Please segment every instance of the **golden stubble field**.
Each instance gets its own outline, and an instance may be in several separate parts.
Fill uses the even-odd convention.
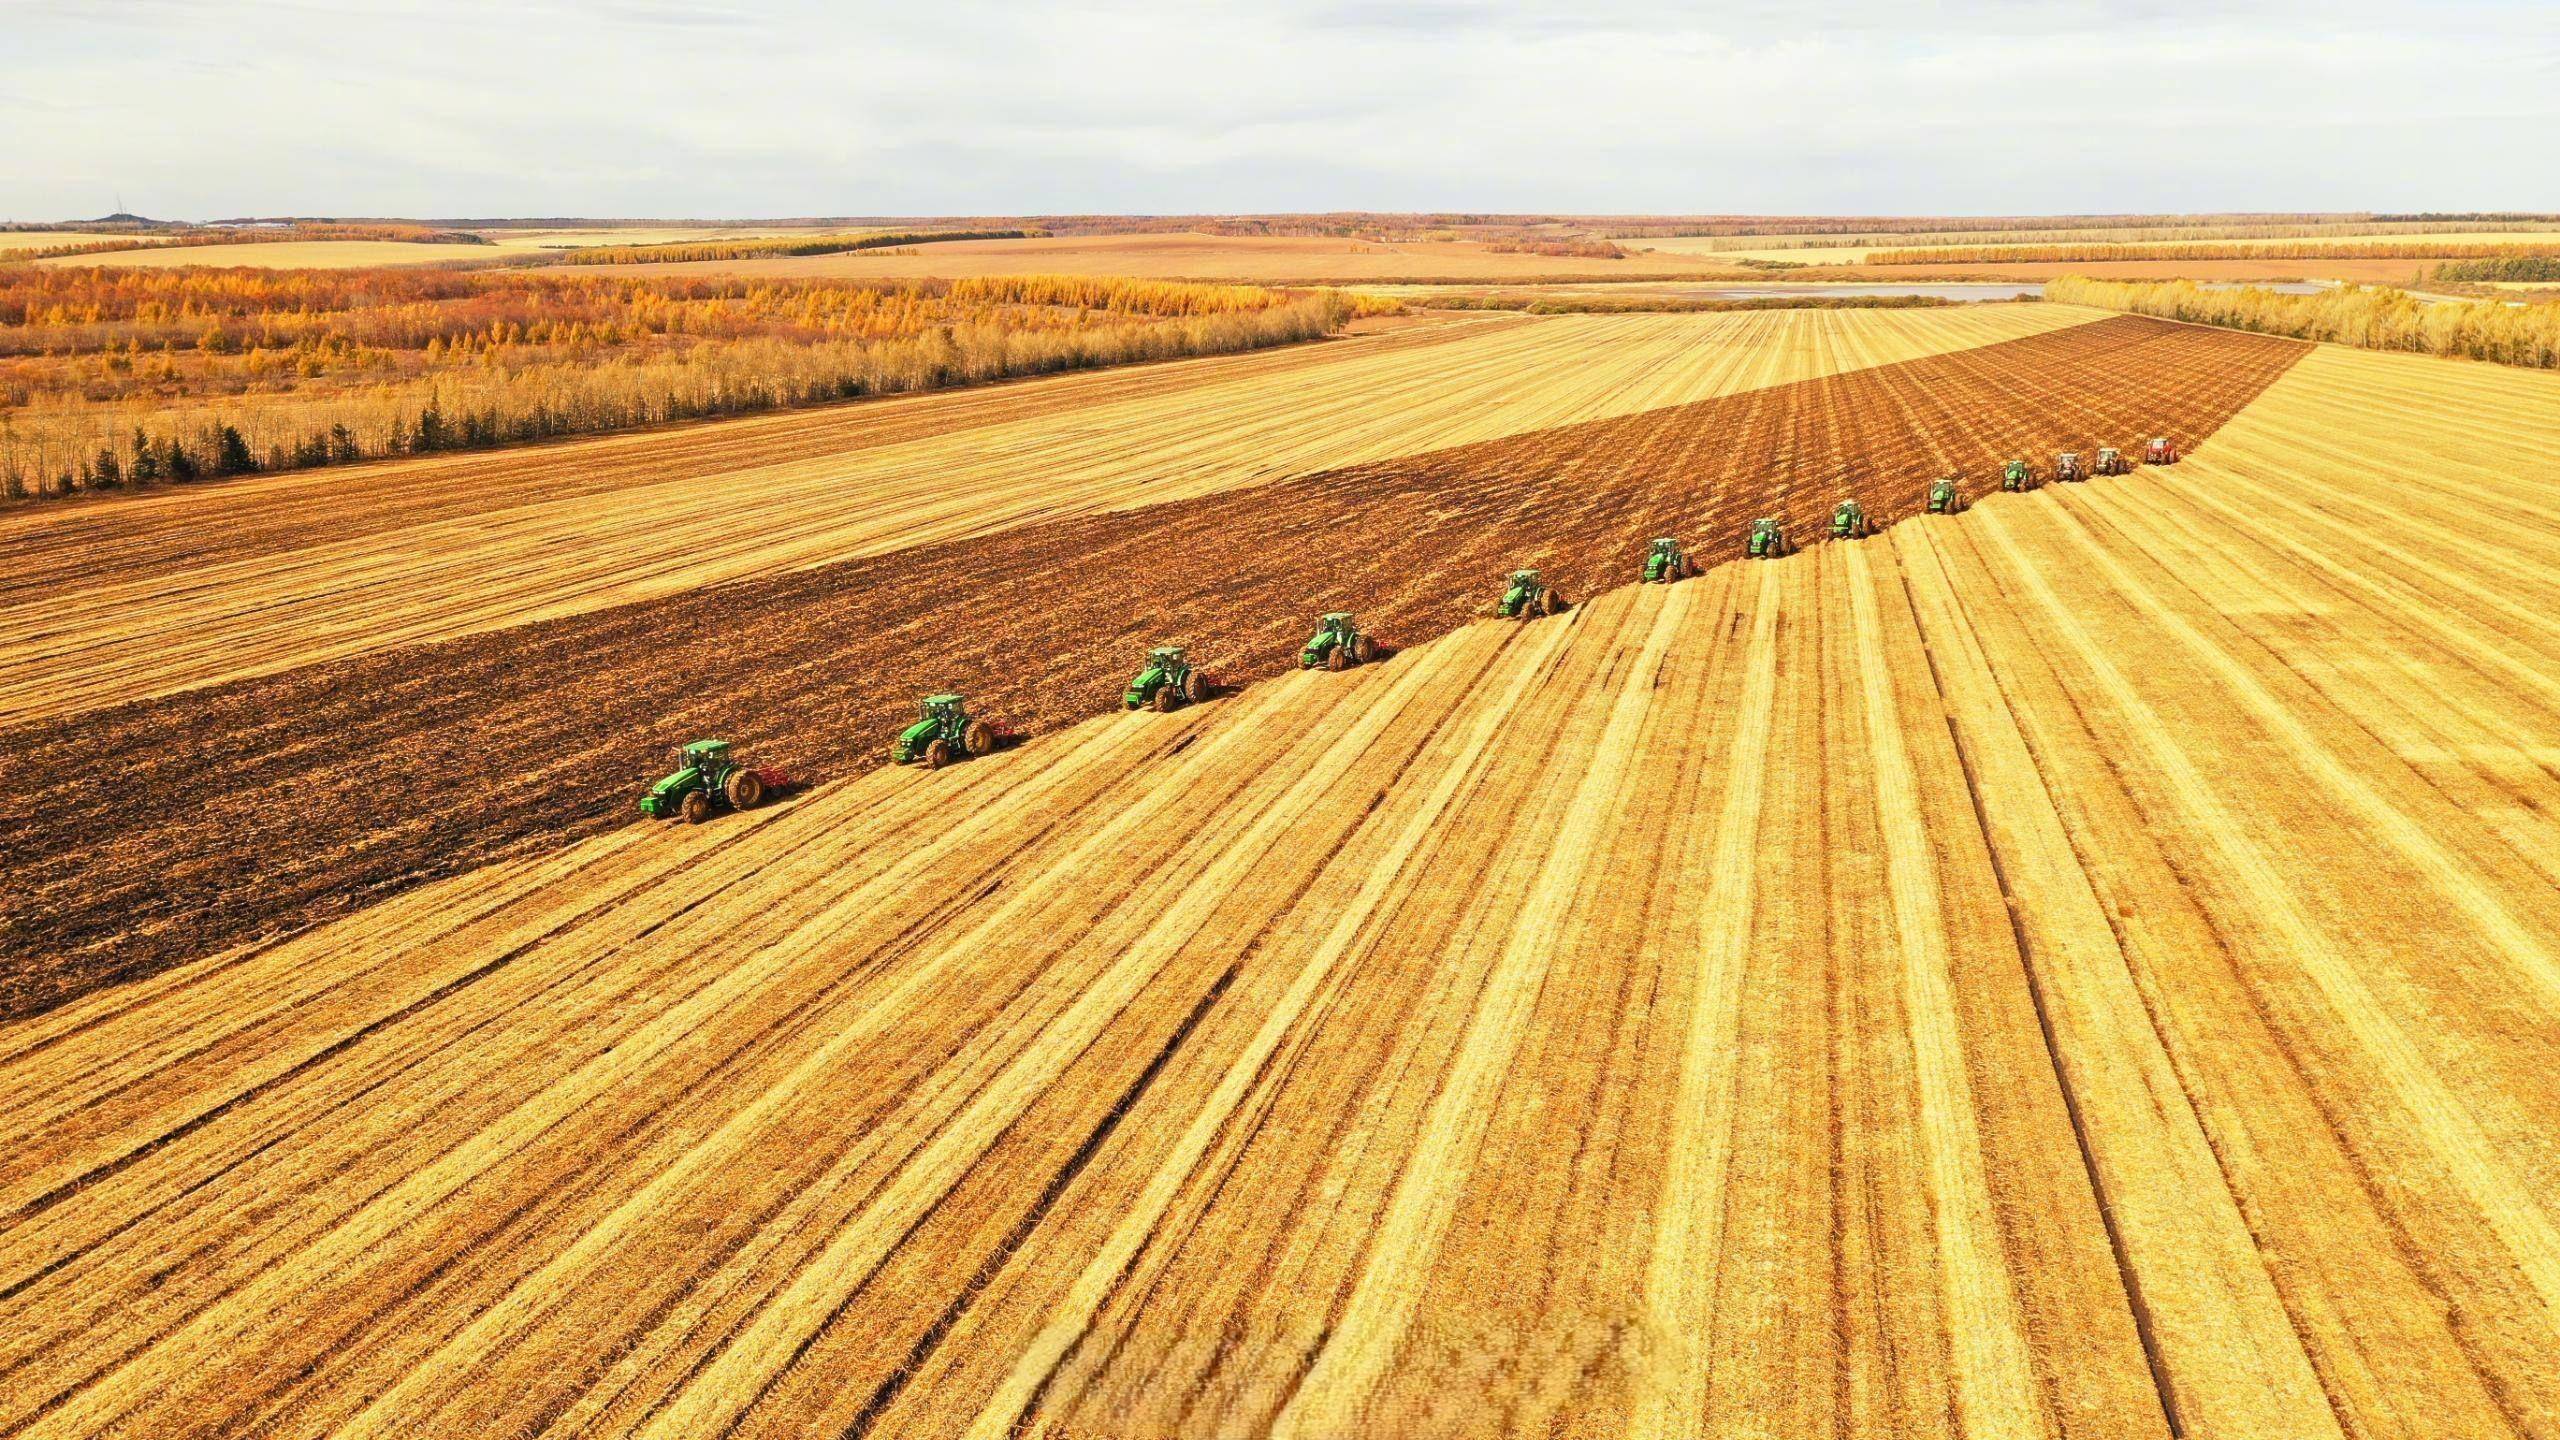
[[[266,950],[181,969],[0,1030],[0,1431],[16,1434],[1672,1435],[2539,1436],[2556,1430],[2560,987],[2560,530],[2512,459],[2560,445],[2560,381],[2477,365],[2321,349],[2175,469],[2018,496],[1672,586],[1613,591],[1552,621],[1477,624],[1369,670],[1277,680],[1200,710],[1103,718],[952,772],[884,772],[697,830],[640,827],[440,884]]]

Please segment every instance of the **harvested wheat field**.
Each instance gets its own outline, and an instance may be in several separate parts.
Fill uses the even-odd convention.
[[[1832,394],[1944,446],[1930,395],[1985,442],[2114,410],[2096,375],[2137,373],[2159,391],[2261,368],[2181,466],[2014,496],[1669,586],[1614,588],[1553,620],[1470,623],[1372,668],[1276,678],[1196,710],[1095,718],[945,772],[877,771],[700,828],[628,825],[442,880],[293,938],[98,992],[0,1030],[0,1433],[15,1435],[1452,1435],[2545,1436],[2560,1433],[2557,1044],[2560,1040],[2560,529],[2511,460],[2560,445],[2554,377],[2165,326],[2201,349],[2163,352],[2145,322],[2074,380],[2065,354],[1972,352],[1991,395],[2032,388],[2016,418],[1920,360]]]
[[[124,501],[0,514],[0,725],[379,649],[592,610],[714,583],[966,536],[1038,519],[1150,503],[2016,339],[2102,319],[2106,312],[2061,306],[1990,306],[1957,310],[1475,319],[1292,348],[715,423],[533,448],[266,477]]]
[[[924,689],[957,688],[1014,723],[1050,730],[1113,703],[1133,657],[1171,637],[1233,680],[1284,670],[1317,612],[1350,607],[1390,639],[1427,639],[1483,611],[1508,568],[1536,563],[1576,596],[1619,583],[1648,537],[1671,531],[1721,551],[1759,514],[1782,513],[1810,532],[1842,489],[1862,493],[1879,518],[1909,512],[1932,476],[2155,430],[2206,436],[2308,349],[2295,343],[2120,316],[2014,341],[1135,505],[1076,507],[1053,491],[1051,513],[941,539],[907,532],[852,558],[464,636],[438,645],[388,649],[35,722],[6,736],[32,774],[54,777],[16,833],[15,889],[0,912],[0,996],[13,1012],[316,919],[425,881],[627,823],[639,769],[695,733],[718,732],[797,772],[839,776],[874,764]],[[456,788],[453,753],[461,737],[505,782]],[[183,767],[169,764],[171,734],[190,736]],[[134,777],[102,791],[86,778],[101,771]],[[365,607],[336,596],[356,628]]]

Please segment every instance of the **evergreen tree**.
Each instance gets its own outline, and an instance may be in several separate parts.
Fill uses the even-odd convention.
[[[130,478],[137,487],[155,484],[164,478],[160,452],[153,444],[141,428],[137,426],[131,439],[132,455]]]
[[[233,425],[223,424],[219,430],[213,470],[216,475],[235,475],[248,472],[256,468],[254,459],[240,432]]]

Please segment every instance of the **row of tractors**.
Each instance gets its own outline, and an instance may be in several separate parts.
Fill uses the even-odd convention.
[[[790,777],[775,768],[743,765],[725,740],[709,739],[676,747],[674,772],[655,782],[639,803],[644,816],[700,823],[721,809],[749,810],[791,785]],[[963,695],[943,692],[924,698],[920,718],[900,732],[888,750],[893,764],[921,764],[929,770],[990,753],[1019,738],[1013,731],[968,713]],[[1213,673],[1192,663],[1182,645],[1158,645],[1148,651],[1144,665],[1122,692],[1123,710],[1164,713],[1213,698],[1222,688]],[[1328,612],[1299,653],[1299,668],[1339,671],[1376,661],[1389,652],[1348,612]],[[1525,621],[1562,613],[1570,602],[1534,568],[1511,571],[1494,611],[1500,617]],[[1675,536],[1653,539],[1638,571],[1641,583],[1667,583],[1699,575],[1704,569]],[[2077,451],[2056,455],[2051,478],[2060,483],[2130,473],[2132,466],[2118,448],[2104,447],[2086,464]],[[1753,520],[1742,544],[1746,558],[1775,559],[1795,549],[1778,517]],[[1879,530],[1855,498],[1843,498],[1834,509],[1828,530],[1833,539],[1857,539]],[[1956,476],[1933,480],[1924,496],[1926,513],[1955,514],[1966,505]],[[2001,470],[2000,490],[2020,493],[2039,483],[2033,466],[2026,460],[2008,460]],[[2173,465],[2180,457],[2175,443],[2164,437],[2149,440],[2143,458],[2150,465]]]

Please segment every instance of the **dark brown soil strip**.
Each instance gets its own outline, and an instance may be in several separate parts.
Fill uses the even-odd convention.
[[[1350,608],[1390,641],[1414,644],[1486,611],[1510,567],[1535,564],[1575,599],[1632,579],[1648,537],[1678,533],[1710,560],[1732,556],[1751,517],[1779,513],[1810,539],[1838,496],[1856,493],[1880,522],[1915,512],[1928,478],[1954,470],[1979,495],[2003,458],[2167,435],[2201,442],[2309,350],[2298,342],[2125,317],[1992,346],[1117,514],[1088,517],[710,589],[444,644],[380,654],[0,732],[15,773],[36,779],[0,812],[0,1019],[34,1013],[95,989],[363,906],[427,881],[636,821],[635,798],[676,741],[725,734],[752,757],[829,779],[874,765],[921,693],[955,687],[984,712],[1038,731],[1111,709],[1148,643],[1182,641],[1231,681],[1279,674],[1322,610]]]

